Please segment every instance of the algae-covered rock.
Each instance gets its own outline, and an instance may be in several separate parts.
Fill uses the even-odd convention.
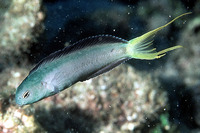
[[[28,73],[27,69],[14,67],[13,68],[9,68],[5,69],[1,74],[0,72],[0,102],[4,101],[6,99],[10,99],[10,101],[14,100],[12,99],[15,93],[16,89],[21,82]]]
[[[126,132],[135,131],[139,129],[144,128],[147,121],[153,120],[157,117],[159,117],[159,112],[166,108],[167,97],[165,92],[158,89],[159,87],[158,82],[148,74],[141,74],[136,71],[131,67],[127,65],[122,65],[114,69],[110,72],[96,78],[84,82],[78,83],[64,91],[59,93],[58,95],[47,98],[35,104],[36,114],[41,125],[48,131],[59,131],[61,132],[67,129],[71,130],[88,132],[86,131],[105,132],[119,132],[121,131]],[[51,127],[47,126],[51,123],[55,123]],[[71,125],[67,122],[70,121]]]
[[[44,18],[44,14],[41,10],[41,0],[8,0],[4,1],[0,0],[0,12],[0,22],[1,26],[0,31],[0,57],[1,55],[0,62],[0,67],[1,65],[12,64],[21,61],[19,57],[23,51],[29,53],[30,43],[32,43],[36,41],[36,39],[43,30],[43,26],[41,22],[42,22]]]
[[[34,113],[35,112],[30,109],[32,108],[22,110],[15,106],[9,106],[6,110],[2,112],[1,107],[0,110],[0,132],[11,133],[9,132],[17,133],[21,133],[34,132],[32,133],[40,132],[44,132],[44,130],[40,125],[39,123],[35,121]],[[0,103],[1,105],[2,107],[2,103]]]

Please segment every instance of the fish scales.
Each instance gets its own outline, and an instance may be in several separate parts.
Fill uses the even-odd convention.
[[[62,56],[61,58],[56,59],[57,64],[46,63],[47,67],[50,67],[55,68],[45,76],[44,79],[45,82],[48,82],[48,77],[53,77],[51,80],[50,84],[55,87],[60,91],[66,88],[79,81],[83,81],[87,79],[90,76],[102,68],[106,67],[108,65],[121,59],[122,58],[127,58],[128,60],[128,55],[127,57],[126,52],[125,45],[122,43],[115,43],[113,44],[99,45],[84,49],[80,50],[70,54]],[[106,46],[110,45],[109,46],[109,47]],[[43,69],[45,68],[40,68]]]

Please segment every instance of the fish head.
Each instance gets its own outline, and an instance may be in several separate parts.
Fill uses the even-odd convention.
[[[38,101],[44,98],[46,94],[45,95],[44,88],[41,83],[40,83],[38,79],[35,79],[31,77],[26,77],[24,80],[19,86],[16,91],[15,100],[18,105],[21,106],[28,104],[30,104]]]

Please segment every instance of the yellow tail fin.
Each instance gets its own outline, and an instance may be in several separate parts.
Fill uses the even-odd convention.
[[[186,13],[185,13],[175,18],[166,24],[147,33],[139,37],[133,39],[128,42],[127,48],[127,52],[129,56],[133,58],[144,59],[150,60],[162,57],[163,56],[167,53],[166,52],[179,48],[183,47],[179,45],[177,46],[171,47],[158,52],[156,52],[156,48],[151,49],[149,50],[150,47],[153,43],[153,39],[157,32],[167,26],[173,22],[177,19],[185,15],[190,14],[192,13],[190,12]]]

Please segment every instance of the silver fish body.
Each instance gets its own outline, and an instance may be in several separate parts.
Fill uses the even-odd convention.
[[[94,46],[89,48],[89,49],[86,48],[79,51],[76,51],[68,55],[66,55],[51,62],[46,65],[46,67],[40,69],[52,68],[52,70],[47,73],[45,71],[41,70],[42,71],[43,71],[45,75],[41,82],[45,82],[50,86],[56,90],[61,91],[66,88],[79,81],[83,81],[95,76],[95,72],[97,77],[98,75],[98,70],[102,70],[102,68],[105,68],[111,64],[122,61],[123,59],[125,60],[129,58],[126,54],[124,44],[120,43],[113,43],[115,44],[110,44]]]
[[[20,105],[22,105],[36,102],[44,98],[55,94],[63,90],[80,81],[84,81],[99,75],[110,70],[116,66],[129,59],[126,50],[127,41],[119,38],[108,35],[102,36],[96,36],[88,38],[78,42],[80,44],[75,44],[52,54],[48,57],[40,62],[30,73],[20,86],[18,88],[16,94],[16,102]],[[25,97],[28,96],[28,98]]]

